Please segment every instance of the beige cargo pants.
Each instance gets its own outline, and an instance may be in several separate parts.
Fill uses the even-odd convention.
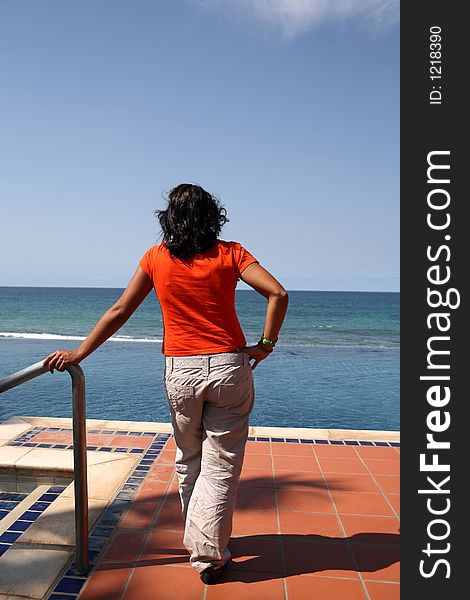
[[[182,357],[166,357],[163,377],[170,409],[175,440],[177,448],[175,465],[179,480],[179,490],[185,527],[183,542],[189,553],[191,565],[200,573],[211,564],[217,568],[229,561],[231,556],[227,546],[231,535],[233,513],[248,433],[249,416],[254,404],[254,390],[253,375],[248,355],[241,350],[227,353],[188,356]]]

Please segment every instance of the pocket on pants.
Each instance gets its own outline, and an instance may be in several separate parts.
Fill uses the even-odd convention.
[[[217,405],[226,410],[236,414],[246,414],[252,411],[254,400],[254,387],[253,376],[251,372],[251,366],[250,371],[243,380],[233,383],[220,383],[218,386],[218,400]]]
[[[188,386],[175,384],[165,381],[165,386],[168,399],[171,406],[175,411],[188,415],[192,414],[195,408],[195,391],[193,386]]]

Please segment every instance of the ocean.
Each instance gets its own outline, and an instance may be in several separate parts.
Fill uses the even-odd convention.
[[[254,370],[256,397],[250,424],[262,426],[399,430],[399,293],[290,291],[288,311],[274,352]],[[125,326],[81,364],[86,377],[87,418],[170,422],[162,380],[164,365],[161,344],[163,332],[161,314],[156,295],[151,293]],[[119,298],[123,290],[107,288],[48,288],[0,287],[0,378],[38,361],[56,349],[77,347],[103,313]],[[66,373],[47,374],[0,395],[0,421],[15,415],[72,417],[70,378]],[[253,290],[236,290],[236,305],[238,316],[249,345],[256,343],[262,332],[267,301]]]

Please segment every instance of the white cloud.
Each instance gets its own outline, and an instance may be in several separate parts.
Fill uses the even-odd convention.
[[[387,29],[399,21],[399,0],[196,0],[200,4],[207,8],[214,8],[230,13],[237,13],[246,17],[252,17],[278,30],[286,37],[290,38],[309,30],[326,21],[337,19],[342,20],[353,17],[359,17],[365,19],[377,29]]]

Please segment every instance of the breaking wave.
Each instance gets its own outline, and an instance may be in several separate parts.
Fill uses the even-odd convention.
[[[86,336],[67,335],[48,333],[36,333],[4,332],[0,332],[0,339],[22,339],[45,340],[64,340],[81,341],[86,339]],[[122,335],[109,337],[109,341],[122,342],[147,343],[161,343],[163,340],[156,338],[144,338]]]

